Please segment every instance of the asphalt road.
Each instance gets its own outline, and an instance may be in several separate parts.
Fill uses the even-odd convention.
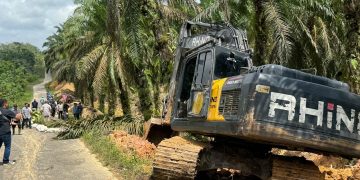
[[[78,139],[72,140],[57,140],[53,139],[56,135],[52,133],[43,133],[39,132],[34,129],[24,129],[21,135],[13,135],[12,143],[11,160],[16,160],[16,164],[12,165],[0,165],[0,180],[108,180],[117,179],[114,175],[96,159],[95,155],[91,154],[89,150],[85,146],[82,141]],[[51,78],[48,74],[43,83],[34,86],[34,97],[37,98],[46,95],[44,84],[49,81]],[[3,146],[0,150],[0,159],[2,159],[4,148]]]

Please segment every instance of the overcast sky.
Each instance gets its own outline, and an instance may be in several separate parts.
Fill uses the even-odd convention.
[[[46,38],[57,31],[54,26],[58,25],[66,20],[73,12],[76,7],[73,2],[73,0],[0,0],[0,43],[19,42],[23,42],[30,43],[40,48],[41,48]]]

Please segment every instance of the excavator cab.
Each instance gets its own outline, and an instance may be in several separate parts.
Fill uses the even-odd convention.
[[[213,93],[218,94],[220,86],[212,86],[215,84],[223,83],[225,78],[242,74],[248,71],[252,67],[251,54],[247,40],[246,32],[233,28],[230,24],[219,25],[188,21],[183,24],[180,34],[178,45],[176,52],[172,77],[170,82],[169,93],[164,101],[163,114],[161,118],[152,118],[144,125],[145,133],[144,137],[155,144],[158,144],[162,139],[171,137],[174,133],[170,127],[170,123],[173,118],[180,119],[203,120],[220,118],[215,116],[216,109],[214,103],[218,103],[221,97],[213,97]],[[219,87],[214,89],[213,87]]]
[[[178,81],[178,89],[174,113],[175,118],[184,118],[194,120],[201,120],[208,119],[217,120],[213,111],[216,111],[216,104],[221,98],[216,96],[219,90],[219,82],[223,82],[224,78],[236,76],[247,73],[251,61],[248,54],[218,46],[214,43],[210,43],[203,48],[188,55],[185,59],[180,71],[181,74]]]

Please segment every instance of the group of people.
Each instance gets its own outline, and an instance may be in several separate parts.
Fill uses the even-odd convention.
[[[12,109],[11,110],[16,114],[21,114],[21,119],[16,119],[12,118],[10,123],[12,127],[13,136],[15,133],[16,126],[18,126],[18,132],[19,136],[21,134],[21,130],[25,128],[25,127],[31,129],[32,113],[33,112],[28,103],[25,103],[23,108],[20,110],[19,110],[17,105],[15,104],[14,104]]]
[[[31,108],[29,103],[25,103],[23,108],[19,109],[15,103],[10,110],[8,102],[6,99],[0,99],[0,149],[4,143],[5,149],[3,159],[3,164],[6,165],[11,164],[15,164],[15,161],[11,161],[9,160],[11,149],[11,145],[12,133],[15,134],[16,125],[18,128],[18,134],[21,134],[21,130],[25,128],[31,128],[32,124],[32,115],[34,111],[40,110],[45,118],[49,118],[50,116],[55,117],[55,112],[59,113],[57,118],[66,120],[68,116],[68,111],[70,107],[69,103],[57,102],[53,101],[49,102],[49,96],[46,101],[43,97],[40,99],[40,103],[35,100],[31,104]],[[80,119],[83,109],[82,103],[74,103],[72,108],[73,114],[75,119]]]
[[[52,117],[53,119],[56,115],[56,112],[58,115],[58,119],[67,120],[70,106],[69,103],[60,101],[56,102],[57,101],[50,101],[45,100],[42,104],[40,108],[40,110],[45,118],[47,119]],[[83,111],[83,107],[81,102],[79,103],[74,103],[72,109],[73,115],[75,119],[80,119],[81,115]],[[35,98],[34,101],[32,103],[32,107],[37,110],[38,106],[38,103]]]

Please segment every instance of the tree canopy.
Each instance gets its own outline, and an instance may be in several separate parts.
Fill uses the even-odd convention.
[[[42,52],[37,48],[30,44],[26,44],[14,42],[9,44],[0,44],[0,97],[7,99],[12,103],[22,104],[26,102],[31,100],[32,94],[31,87],[29,87],[30,83],[44,76],[44,61]]]

